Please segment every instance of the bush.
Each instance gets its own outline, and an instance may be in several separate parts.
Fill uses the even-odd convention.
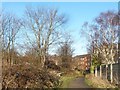
[[[2,84],[3,88],[53,88],[58,86],[59,84],[59,77],[56,75],[54,75],[50,73],[49,72],[47,69],[40,69],[35,66],[28,65],[24,65],[24,64],[22,65],[14,65],[10,67],[6,68],[3,69],[3,82]]]

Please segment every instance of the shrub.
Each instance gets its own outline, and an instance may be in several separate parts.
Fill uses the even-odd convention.
[[[56,75],[54,75],[50,73],[49,72],[47,69],[41,69],[35,66],[33,66],[24,64],[22,65],[14,65],[8,68],[4,68],[2,74],[3,72],[3,82],[2,84],[3,88],[53,88],[58,86],[59,84],[59,77]]]

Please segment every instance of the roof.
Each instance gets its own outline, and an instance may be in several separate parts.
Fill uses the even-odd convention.
[[[88,57],[90,57],[90,54],[86,54],[82,55],[78,55],[73,58],[83,58],[87,56]]]

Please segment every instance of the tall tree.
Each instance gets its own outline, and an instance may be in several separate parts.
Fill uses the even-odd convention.
[[[89,38],[91,38],[90,40],[91,44],[90,44],[92,48],[91,50],[92,50],[94,55],[92,56],[94,56],[96,53],[98,57],[98,54],[102,57],[101,62],[102,63],[106,64],[106,68],[108,64],[111,64],[111,83],[112,81],[112,64],[116,62],[114,58],[117,50],[116,48],[118,36],[118,24],[119,26],[118,20],[119,20],[117,12],[111,11],[106,11],[108,12],[104,12],[99,15],[99,16],[95,18],[94,23],[89,25],[88,23],[84,24],[84,27],[86,28],[83,28],[88,30],[89,34]],[[100,58],[99,56],[98,58]]]
[[[36,47],[36,50],[39,58],[38,62],[39,61],[41,67],[44,67],[44,65],[49,48],[50,49],[49,47],[55,43],[56,43],[59,38],[59,33],[61,26],[65,24],[66,20],[65,16],[63,14],[59,14],[57,10],[55,9],[41,8],[39,7],[35,8],[31,7],[27,7],[25,13],[26,16],[25,21],[25,26],[31,30],[33,35],[34,35],[34,43]],[[31,41],[30,42],[33,44]]]
[[[14,63],[13,57],[14,51],[14,47],[15,43],[14,43],[16,39],[16,35],[17,35],[22,26],[21,20],[16,16],[14,14],[3,12],[2,15],[2,40],[3,44],[4,58],[6,56],[7,61],[10,65]]]
[[[61,60],[61,64],[63,68],[72,68],[70,67],[72,63],[70,62],[72,62],[72,58],[74,50],[72,47],[73,40],[72,42],[71,37],[71,36],[67,34],[65,34],[64,39],[61,43],[59,49],[58,47],[57,54],[60,56]]]

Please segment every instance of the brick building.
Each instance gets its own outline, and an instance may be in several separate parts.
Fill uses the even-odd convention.
[[[91,55],[90,54],[87,54],[83,55],[78,55],[73,58],[74,65],[74,69],[75,68],[79,70],[86,70],[90,69],[91,61]]]

